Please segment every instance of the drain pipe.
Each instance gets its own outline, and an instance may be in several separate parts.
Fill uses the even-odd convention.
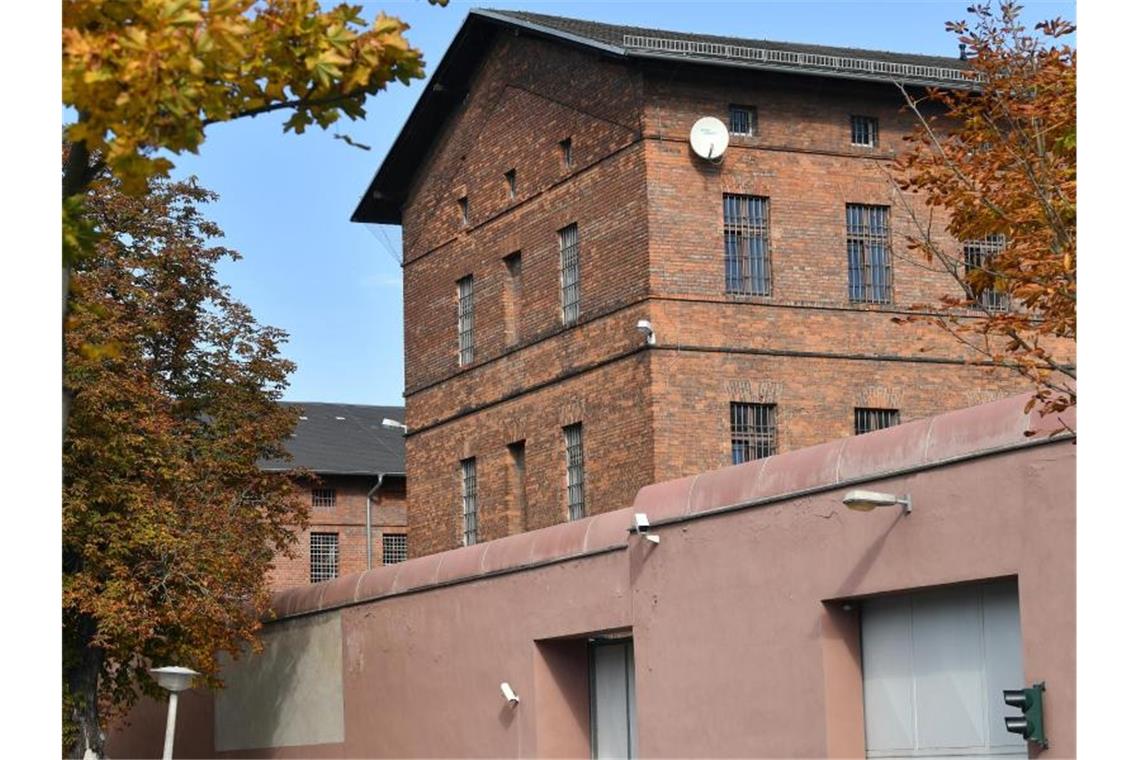
[[[366,569],[372,569],[373,559],[372,518],[372,498],[374,493],[382,486],[384,479],[384,474],[377,474],[378,481],[366,495]]]

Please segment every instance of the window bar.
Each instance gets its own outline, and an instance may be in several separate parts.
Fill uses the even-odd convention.
[[[582,442],[582,425],[578,423],[564,428],[564,432],[567,456],[567,478],[569,513],[569,520],[575,520],[580,519],[586,516],[584,482],[584,452]]]
[[[889,207],[858,205],[847,205],[847,242],[849,266],[849,297],[852,302],[890,303],[892,282],[889,222]]]
[[[384,565],[396,564],[407,560],[407,536],[404,534],[383,534],[382,539],[382,560]]]
[[[580,270],[578,229],[577,224],[572,224],[559,231],[560,260],[562,297],[563,323],[569,325],[576,323],[579,317],[580,287]]]
[[[988,270],[993,256],[1005,249],[1005,236],[1000,234],[993,234],[981,239],[964,242],[964,256],[967,275],[975,269]],[[972,295],[976,305],[991,311],[1007,311],[1010,307],[1009,293],[1001,292],[992,286],[984,289]]]
[[[732,402],[730,406],[731,442],[733,465],[774,455],[776,449],[775,404]]]
[[[725,194],[724,199],[725,274],[725,288],[727,293],[766,296],[771,295],[771,268],[769,242],[768,199],[763,197]]]
[[[473,276],[469,275],[457,281],[458,295],[458,321],[459,363],[461,367],[474,361],[474,305]]]
[[[894,409],[855,408],[855,434],[859,435],[899,425],[899,411]]]
[[[310,533],[310,581],[314,583],[330,580],[337,577],[338,571],[338,533]]]
[[[477,494],[476,461],[473,457],[461,461],[462,477],[462,506],[463,528],[463,545],[468,546],[476,544],[478,540],[477,519]]]

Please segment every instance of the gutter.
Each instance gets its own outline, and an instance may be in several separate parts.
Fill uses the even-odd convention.
[[[377,475],[377,482],[369,491],[366,496],[366,565],[366,569],[371,570],[373,563],[372,518],[372,497],[382,486],[386,476],[397,476],[406,477],[405,473],[381,473]]]

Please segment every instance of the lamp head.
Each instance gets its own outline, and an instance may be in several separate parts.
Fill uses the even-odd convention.
[[[191,685],[194,677],[200,675],[197,671],[188,668],[177,666],[169,666],[149,669],[149,673],[162,688],[168,691],[177,693],[188,689]]]
[[[901,506],[905,514],[909,514],[911,510],[911,500],[909,494],[900,496],[892,494],[863,490],[851,490],[844,495],[843,502],[848,509],[861,512],[869,512],[879,507]]]

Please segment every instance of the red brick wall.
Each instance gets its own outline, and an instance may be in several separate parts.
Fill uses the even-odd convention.
[[[296,484],[297,498],[311,505],[312,488],[332,488],[336,490],[336,505],[330,508],[310,506],[310,521],[308,526],[296,529],[295,557],[278,557],[270,574],[270,584],[275,590],[310,583],[310,533],[337,533],[339,554],[338,575],[345,575],[366,570],[366,495],[376,484],[375,476],[338,476],[326,475],[318,482],[300,482]],[[386,533],[407,533],[407,516],[404,478],[389,478],[372,497],[373,535],[373,567],[382,564],[382,535]]]
[[[459,460],[477,457],[481,540],[566,520],[566,469],[561,426],[584,421],[589,512],[626,506],[641,485],[729,463],[729,401],[768,400],[777,403],[780,452],[851,434],[855,406],[898,408],[904,421],[1018,392],[1028,387],[1010,373],[961,364],[969,356],[951,337],[930,327],[892,323],[912,303],[935,301],[955,284],[906,250],[904,235],[915,228],[885,173],[911,125],[894,86],[721,69],[629,65],[526,37],[501,36],[422,169],[404,213],[410,555],[417,556],[456,546],[461,541]],[[768,196],[773,292],[768,298],[724,295],[723,193]],[[894,252],[891,305],[849,304],[845,210],[847,203],[890,205]],[[757,107],[756,135],[732,138],[725,161],[712,165],[693,156],[686,142],[690,126],[701,115],[727,116],[729,103]],[[558,229],[574,221],[580,226],[583,316],[573,329],[561,325]],[[475,278],[475,361],[458,368],[456,281],[471,273]],[[526,439],[526,515],[521,513],[507,444]],[[880,139],[873,149],[850,145],[850,115],[876,116]],[[633,325],[650,317],[657,333],[657,348],[647,351]],[[557,141],[573,138],[575,165],[562,167]],[[512,280],[503,258],[521,250],[522,280]],[[516,170],[517,196],[509,199],[504,172]],[[468,197],[469,224],[462,224],[456,199]]]

